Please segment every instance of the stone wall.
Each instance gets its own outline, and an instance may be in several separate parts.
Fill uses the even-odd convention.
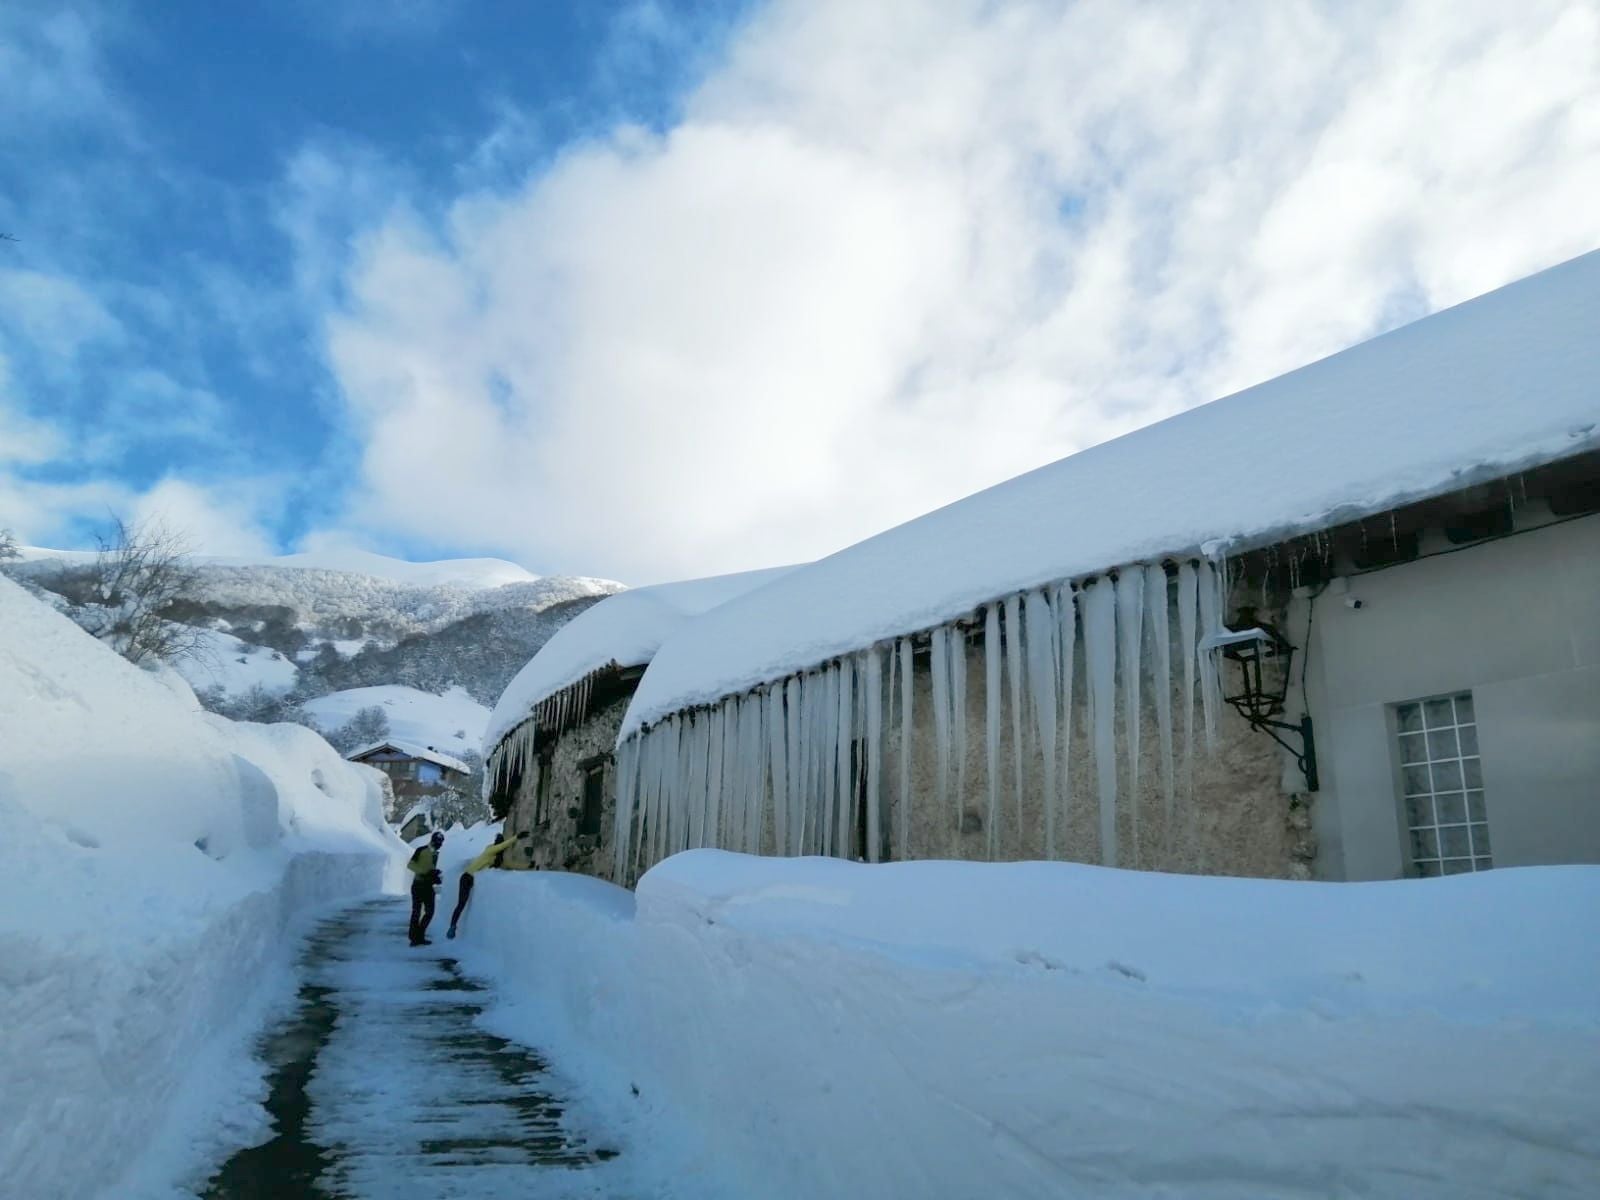
[[[1145,679],[1138,792],[1132,792],[1125,755],[1124,715],[1120,704],[1116,716],[1118,866],[1131,868],[1268,877],[1308,877],[1306,864],[1315,853],[1301,809],[1284,789],[1282,754],[1267,735],[1253,731],[1228,705],[1221,706],[1215,748],[1207,749],[1198,695],[1195,701],[1192,770],[1186,754],[1181,668],[1173,684],[1174,791],[1169,822],[1151,680]],[[968,646],[965,772],[953,766],[946,807],[941,811],[933,730],[931,683],[925,657],[917,659],[914,705],[916,731],[912,745],[910,841],[901,845],[898,697],[895,720],[886,723],[884,794],[890,858],[987,858],[988,786],[984,647],[980,639]],[[1023,784],[1019,817],[1009,686],[1003,685],[998,784],[997,859],[1005,861],[1046,858],[1042,760],[1027,712],[1024,723]],[[1074,690],[1070,767],[1064,778],[1065,804],[1056,811],[1056,858],[1100,863],[1099,794],[1081,661]]]
[[[1174,783],[1169,820],[1151,678],[1144,678],[1138,790],[1133,792],[1125,755],[1124,713],[1116,712],[1118,866],[1129,868],[1266,877],[1308,878],[1316,850],[1308,798],[1291,793],[1299,780],[1269,736],[1252,730],[1229,706],[1220,705],[1215,746],[1207,748],[1197,684],[1193,716],[1193,761],[1186,753],[1181,658],[1174,644]],[[986,859],[990,842],[986,734],[985,653],[981,638],[968,643],[965,770],[952,766],[949,788],[941,802],[932,724],[931,682],[926,654],[916,658],[909,840],[901,834],[899,687],[884,715],[882,805],[885,851],[889,860],[937,858]],[[627,704],[626,698],[600,709],[556,740],[549,763],[551,787],[544,819],[535,818],[537,778],[524,779],[509,810],[513,830],[532,829],[531,866],[611,877],[616,781],[614,762],[606,760],[601,834],[595,838],[578,835],[584,777],[578,763],[611,753]],[[1026,710],[1020,811],[1014,764],[1010,690],[1006,682],[1002,696],[995,859],[1003,861],[1046,859],[1042,757]],[[1055,858],[1094,863],[1101,862],[1098,786],[1080,646],[1064,802],[1057,810]],[[774,852],[769,796],[763,851]]]
[[[514,833],[530,829],[534,834],[515,865],[539,869],[562,870],[607,877],[611,875],[613,830],[615,815],[615,767],[610,758],[628,701],[626,697],[591,712],[585,720],[561,734],[553,745],[546,770],[551,773],[548,797],[542,820],[536,812],[538,773],[526,774],[512,801],[507,820]],[[598,838],[578,834],[582,808],[584,775],[579,764],[605,755],[601,827]]]

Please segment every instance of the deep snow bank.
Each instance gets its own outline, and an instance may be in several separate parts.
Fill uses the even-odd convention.
[[[231,1034],[284,956],[284,934],[304,912],[332,898],[382,888],[402,847],[382,824],[382,789],[374,772],[345,763],[320,737],[302,727],[239,725],[202,711],[181,678],[140,672],[8,580],[0,579],[0,823],[6,829],[5,866],[0,872],[0,1174],[5,1193],[37,1198],[135,1194],[118,1180],[162,1132],[180,1092],[206,1094],[209,1083],[194,1070],[215,1039]]]
[[[649,871],[635,896],[595,880],[552,874],[485,873],[466,932],[470,962],[521,994],[526,1032],[580,1065],[612,1110],[651,1104],[715,1144],[737,1194],[771,1196],[1059,1197],[1596,1196],[1600,1185],[1600,868],[1511,869],[1443,880],[1364,884],[1317,884],[1163,876],[1065,864],[912,863],[870,867],[831,860],[770,860],[697,850]]]

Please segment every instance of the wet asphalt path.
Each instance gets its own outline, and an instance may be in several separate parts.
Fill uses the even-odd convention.
[[[277,1131],[270,1142],[235,1154],[213,1177],[202,1194],[208,1200],[290,1200],[299,1196],[362,1200],[414,1195],[443,1200],[489,1197],[630,1197],[639,1194],[620,1177],[617,1151],[602,1136],[580,1127],[564,1098],[565,1088],[535,1052],[484,1031],[476,1020],[491,1000],[488,991],[460,971],[446,944],[411,949],[405,938],[406,900],[389,897],[360,904],[322,922],[306,945],[302,986],[294,1012],[263,1040],[262,1053],[271,1070],[269,1108]]]

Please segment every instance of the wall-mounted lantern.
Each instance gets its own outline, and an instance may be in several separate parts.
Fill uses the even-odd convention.
[[[1237,631],[1227,630],[1206,637],[1202,647],[1218,652],[1235,667],[1233,688],[1224,687],[1224,700],[1236,709],[1252,728],[1266,733],[1293,756],[1311,793],[1320,789],[1311,719],[1307,714],[1294,724],[1276,719],[1284,713],[1295,647],[1270,623],[1256,619],[1253,608],[1241,608],[1239,618],[1246,628]],[[1300,748],[1289,743],[1278,731],[1300,735]]]

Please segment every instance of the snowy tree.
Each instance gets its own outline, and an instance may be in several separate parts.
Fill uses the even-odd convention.
[[[233,720],[261,723],[295,723],[314,729],[319,728],[303,707],[300,697],[292,693],[273,692],[256,683],[241,695],[229,695],[221,685],[215,685],[197,690],[197,697],[206,709]]]
[[[473,750],[468,750],[460,756],[469,769],[467,778],[459,782],[452,782],[441,796],[434,801],[433,810],[436,822],[441,828],[456,824],[468,826],[490,820],[493,815],[487,802],[483,797],[484,764],[481,755]]]
[[[20,553],[14,533],[9,529],[0,527],[0,562],[20,557]]]
[[[351,719],[328,736],[328,740],[342,753],[346,754],[355,749],[384,739],[389,736],[390,728],[387,716],[382,707],[375,705],[359,709]]]
[[[199,574],[190,562],[186,538],[156,520],[130,524],[116,516],[110,535],[99,537],[99,550],[92,564],[63,566],[39,583],[69,600],[75,621],[135,665],[156,660],[175,661],[203,656],[207,643],[206,630],[171,619],[171,608],[197,591]]]

